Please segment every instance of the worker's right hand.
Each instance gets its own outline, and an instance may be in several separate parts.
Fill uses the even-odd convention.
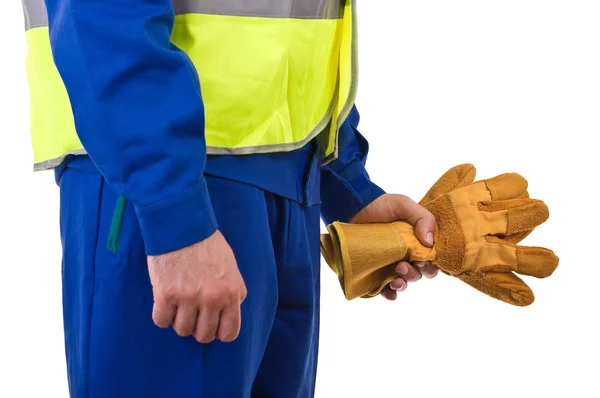
[[[209,343],[216,338],[224,342],[232,342],[239,334],[241,323],[241,305],[247,294],[245,284],[239,271],[232,250],[221,233],[218,231],[205,240],[172,252],[156,256],[148,256],[148,267],[154,295],[153,319],[156,325],[162,328],[172,327],[181,336],[194,336],[199,343]]]

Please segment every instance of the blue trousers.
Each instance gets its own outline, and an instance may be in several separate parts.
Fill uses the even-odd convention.
[[[320,273],[319,268],[319,205],[307,206],[249,185],[218,177],[207,177],[209,189],[220,229],[231,246],[248,289],[248,295],[242,306],[242,328],[238,339],[231,343],[214,342],[207,345],[198,344],[193,337],[180,338],[172,329],[159,329],[152,322],[153,298],[142,237],[133,207],[126,203],[118,238],[118,251],[107,250],[107,242],[118,196],[104,180],[88,157],[80,157],[69,163],[60,176],[61,207],[60,224],[63,249],[62,274],[65,342],[70,394],[75,398],[212,398],[273,397],[282,398],[313,397],[314,391],[318,346]]]

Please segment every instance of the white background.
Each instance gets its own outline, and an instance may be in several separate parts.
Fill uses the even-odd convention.
[[[600,397],[599,293],[598,206],[600,107],[600,9],[598,1],[507,0],[503,1],[378,1],[359,3],[360,73],[358,104],[361,115],[361,131],[370,141],[369,170],[373,179],[390,192],[404,193],[417,200],[447,168],[466,161],[477,165],[480,179],[515,170],[529,179],[531,196],[545,200],[551,209],[551,219],[532,234],[524,243],[552,248],[561,258],[559,269],[546,280],[528,279],[537,297],[532,306],[520,309],[494,300],[445,275],[413,284],[392,304],[381,299],[345,301],[334,276],[324,265],[321,352],[316,397]],[[67,397],[61,314],[60,247],[58,228],[58,192],[51,173],[33,173],[28,126],[28,91],[24,66],[26,52],[20,3],[13,0],[3,5],[5,18],[0,26],[1,69],[0,78],[1,129],[0,140],[0,260],[0,397]]]

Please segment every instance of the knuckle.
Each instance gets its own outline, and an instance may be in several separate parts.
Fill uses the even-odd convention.
[[[229,301],[233,301],[237,299],[240,295],[240,289],[237,287],[228,287],[226,291],[226,296],[228,300]]]
[[[398,273],[402,275],[406,275],[408,273],[409,269],[407,264],[405,263],[400,263],[396,268],[396,273]]]
[[[435,223],[435,216],[425,208],[421,208],[422,210],[422,214],[420,218],[422,222],[424,222],[428,224],[433,223]]]
[[[153,315],[153,321],[157,327],[158,326],[160,328],[166,328],[169,326],[169,322],[164,320],[163,318],[156,315]]]
[[[202,344],[207,344],[211,343],[215,339],[214,335],[206,334],[208,333],[204,333],[202,334],[196,335],[195,337],[198,342]]]
[[[227,331],[225,332],[220,332],[218,337],[220,341],[227,343],[234,341],[238,336],[239,335],[239,331]]]
[[[198,301],[199,296],[197,291],[185,291],[180,294],[180,298],[179,301],[189,303],[193,305],[196,305]]]
[[[231,336],[227,336],[225,337],[219,339],[219,340],[224,343],[229,343],[234,341],[235,339],[235,337]]]
[[[412,267],[410,267],[409,270],[409,272],[405,279],[408,281],[406,282],[414,282],[418,281],[421,277],[421,273],[417,270]]]
[[[173,289],[169,289],[163,292],[162,293],[162,299],[168,303],[171,303],[177,301],[178,297],[179,296],[177,291]]]
[[[436,270],[435,270],[430,273],[428,275],[429,278],[433,278],[437,276],[438,275],[438,271]]]
[[[221,299],[221,293],[220,295],[218,291],[212,289],[210,290],[205,290],[201,295],[201,300],[202,300],[204,304],[211,306],[217,304]]]
[[[186,337],[190,335],[191,335],[191,331],[189,329],[180,327],[175,327],[174,329],[177,334],[181,337]]]

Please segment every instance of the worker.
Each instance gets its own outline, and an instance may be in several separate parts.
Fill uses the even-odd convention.
[[[389,194],[370,180],[365,165],[369,144],[358,131],[359,115],[354,105],[357,83],[356,7],[353,0],[23,0],[28,51],[27,67],[31,98],[31,125],[35,170],[53,170],[60,190],[60,230],[63,250],[62,271],[64,330],[70,396],[80,398],[314,397],[319,331],[320,260],[319,245],[320,221],[383,222],[405,219],[414,225],[421,243],[432,246],[435,218],[406,196]],[[398,276],[382,294],[389,299],[423,276],[434,277],[437,269],[430,263],[408,264],[397,264]]]

